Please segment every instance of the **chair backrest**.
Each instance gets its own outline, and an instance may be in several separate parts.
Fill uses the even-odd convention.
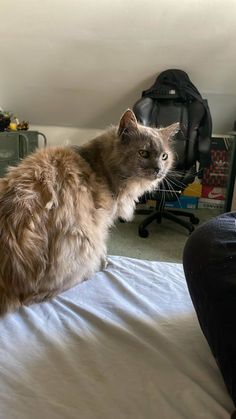
[[[139,122],[147,126],[164,127],[178,121],[181,128],[178,134],[176,134],[173,144],[176,157],[175,166],[177,170],[186,170],[195,165],[196,161],[200,162],[202,167],[208,166],[210,162],[210,145],[212,130],[211,116],[208,106],[207,101],[202,99],[201,95],[189,79],[186,73],[181,70],[167,70],[160,74],[152,87],[142,93],[142,98],[137,101],[133,108],[135,114]]]

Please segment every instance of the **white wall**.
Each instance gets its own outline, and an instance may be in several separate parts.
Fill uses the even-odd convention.
[[[61,145],[70,145],[68,144],[76,145],[80,145],[94,138],[102,132],[102,130],[94,129],[77,128],[67,127],[51,126],[33,125],[29,128],[43,133],[47,137],[47,141],[48,145],[52,146]],[[42,137],[39,137],[40,141],[42,141]]]
[[[209,105],[211,112],[213,123],[213,132],[219,134],[227,134],[228,132],[233,130],[234,120],[236,120],[236,96],[232,94],[233,95],[228,95],[221,93],[215,94],[217,93],[211,94],[205,94],[205,96],[208,100]]]
[[[1,23],[0,28],[1,50],[0,103],[4,109],[12,110],[19,118],[29,120],[33,125],[72,127],[102,129],[111,123],[117,123],[121,113],[140,97],[141,91],[149,87],[154,81],[158,73],[168,68],[179,68],[186,71],[195,85],[209,101],[212,113],[215,132],[225,132],[231,128],[236,114],[236,0],[111,0],[11,0],[1,0]]]

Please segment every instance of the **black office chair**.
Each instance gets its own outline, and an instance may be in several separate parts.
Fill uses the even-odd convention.
[[[172,144],[175,156],[175,161],[173,171],[169,174],[167,179],[160,184],[159,189],[150,194],[146,195],[142,198],[142,203],[148,199],[152,199],[156,200],[156,210],[141,223],[139,227],[139,235],[142,237],[148,237],[149,233],[146,227],[154,220],[161,224],[162,218],[166,218],[175,222],[186,228],[191,233],[194,229],[194,224],[198,224],[199,220],[194,214],[186,211],[170,209],[165,209],[165,202],[175,201],[180,197],[182,192],[188,185],[194,181],[197,173],[197,162],[199,162],[198,173],[200,178],[204,167],[210,165],[210,154],[211,132],[212,128],[210,111],[206,100],[203,100],[199,92],[190,81],[187,74],[181,70],[165,70],[157,79],[153,86],[142,94],[142,98],[135,103],[133,109],[138,121],[144,125],[149,126],[164,127],[179,121],[181,129],[175,137]],[[183,217],[187,217],[189,221],[184,220]]]

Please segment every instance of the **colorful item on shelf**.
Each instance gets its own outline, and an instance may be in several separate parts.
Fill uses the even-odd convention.
[[[24,130],[28,130],[29,128],[29,122],[24,120],[20,121],[18,121],[20,120],[16,117],[12,115],[14,114],[8,111],[5,111],[0,108],[0,131],[11,131]]]
[[[202,191],[202,186],[200,182],[198,181],[194,181],[193,183],[189,184],[187,188],[183,191],[183,196],[201,197]]]
[[[220,187],[211,186],[207,185],[203,185],[202,188],[202,198],[215,199],[220,200],[224,200],[226,196],[226,188]]]
[[[229,168],[230,154],[230,150],[231,142],[229,136],[213,136],[211,142],[211,165],[207,168],[204,169],[203,179],[202,180],[202,184],[205,185],[219,187],[224,187],[226,186]]]
[[[29,122],[27,121],[21,121],[23,122],[19,122],[17,126],[17,130],[28,130],[29,128]]]
[[[3,131],[7,129],[11,120],[11,116],[8,112],[0,111],[0,131]]]

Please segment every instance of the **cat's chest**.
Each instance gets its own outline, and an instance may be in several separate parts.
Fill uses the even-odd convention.
[[[136,202],[138,202],[139,197],[143,195],[147,191],[153,189],[153,182],[147,181],[139,181],[137,182],[131,182],[122,190],[120,192],[117,197],[115,209],[115,213],[116,217],[119,217],[125,220],[130,221],[133,217],[136,205]]]

